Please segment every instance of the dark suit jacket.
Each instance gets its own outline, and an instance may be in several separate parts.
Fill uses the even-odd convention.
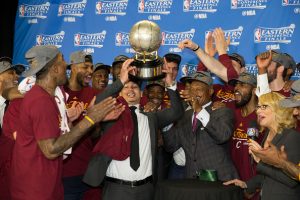
[[[175,91],[168,89],[169,94],[171,102],[171,107],[157,112],[143,113],[148,117],[148,121],[150,130],[151,148],[152,158],[152,162],[153,178],[155,183],[157,178],[156,175],[156,168],[157,156],[156,158],[157,150],[157,134],[158,130],[168,125],[177,120],[181,117],[184,112],[180,97],[177,91]],[[98,186],[103,180],[105,176],[107,168],[111,160],[112,159],[105,155],[98,155],[93,156],[90,162],[86,173],[84,177],[83,181],[90,185],[94,186]],[[105,90],[100,94],[96,97],[96,103],[97,103],[110,96],[113,96],[119,93],[123,87],[123,85],[120,80],[117,80]],[[109,123],[104,126],[109,127],[113,124]]]
[[[291,178],[279,169],[263,163],[259,162],[257,165],[257,175],[248,181],[247,182],[248,190],[247,188],[248,193],[252,193],[258,188],[262,188],[262,200],[280,200],[284,199],[289,200],[300,200],[300,183],[295,180]],[[300,161],[300,133],[292,129],[284,129],[282,133],[277,135],[273,138],[272,142],[278,149],[283,145],[285,146],[285,150],[290,161],[296,164]],[[265,139],[266,139],[268,134],[266,134]]]
[[[189,178],[195,177],[196,171],[200,171],[202,169],[212,169],[217,170],[219,180],[225,181],[226,180],[230,180],[238,177],[237,172],[231,160],[228,147],[228,142],[233,132],[234,122],[234,116],[233,111],[227,108],[222,108],[212,111],[211,106],[205,108],[210,114],[210,120],[205,128],[198,119],[196,132],[192,133],[192,120],[193,110],[186,111],[184,117],[179,121],[177,125],[165,133],[163,133],[164,145],[167,151],[172,152],[176,151],[180,146],[184,149],[186,156],[186,177]]]

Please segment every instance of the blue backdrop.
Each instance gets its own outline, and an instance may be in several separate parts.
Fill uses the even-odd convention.
[[[111,64],[115,56],[122,54],[132,57],[135,53],[129,44],[129,33],[132,26],[138,21],[147,19],[156,22],[161,28],[163,41],[158,54],[162,56],[166,53],[171,52],[180,54],[183,58],[180,69],[188,68],[190,72],[194,70],[198,61],[193,52],[186,50],[181,51],[177,47],[178,42],[187,38],[191,39],[203,47],[206,33],[217,27],[221,27],[225,31],[225,35],[231,37],[231,43],[228,49],[229,53],[237,52],[244,56],[246,61],[248,70],[255,73],[256,68],[254,56],[271,48],[288,53],[294,57],[296,61],[300,62],[300,0],[109,0],[54,0],[50,1],[42,0],[20,0],[19,3],[15,26],[14,54],[13,63],[27,63],[24,57],[26,51],[34,45],[55,45],[60,48],[67,62],[72,51],[83,50],[93,55],[94,63],[100,62]],[[182,69],[178,76],[182,76]],[[298,71],[294,77],[299,76]]]

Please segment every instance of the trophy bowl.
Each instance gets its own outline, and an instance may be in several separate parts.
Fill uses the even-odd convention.
[[[157,24],[151,21],[146,20],[142,20],[133,25],[130,31],[129,36],[129,42],[131,46],[135,51],[134,61],[131,65],[136,66],[137,69],[134,74],[130,74],[131,76],[135,76],[135,78],[143,80],[153,80],[161,78],[165,75],[162,71],[163,65],[163,60],[158,56],[157,51],[161,44],[162,40],[160,28]]]

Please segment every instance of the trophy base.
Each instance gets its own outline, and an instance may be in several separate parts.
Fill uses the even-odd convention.
[[[151,81],[160,79],[164,77],[165,77],[165,73],[162,72],[163,66],[163,61],[159,58],[156,59],[151,61],[145,61],[145,62],[138,60],[135,59],[132,63],[131,65],[136,67],[135,75],[131,74],[128,75],[132,78],[134,78],[140,80]]]

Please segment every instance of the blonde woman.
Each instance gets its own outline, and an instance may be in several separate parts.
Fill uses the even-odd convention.
[[[264,129],[266,134],[262,147],[256,142],[250,139],[249,148],[249,152],[257,163],[257,169],[258,175],[246,182],[236,179],[224,183],[225,185],[234,184],[244,189],[247,194],[252,194],[258,189],[262,189],[261,198],[263,200],[280,200],[284,199],[289,200],[300,200],[300,184],[279,169],[261,162],[259,158],[254,155],[251,150],[262,150],[268,148],[270,143],[273,143],[276,147],[280,148],[280,146],[284,145],[289,160],[295,164],[300,161],[300,134],[293,129],[296,127],[296,120],[293,116],[293,109],[280,107],[279,101],[286,98],[280,94],[275,92],[270,92],[259,97],[259,101],[257,107],[257,119],[260,126]]]

